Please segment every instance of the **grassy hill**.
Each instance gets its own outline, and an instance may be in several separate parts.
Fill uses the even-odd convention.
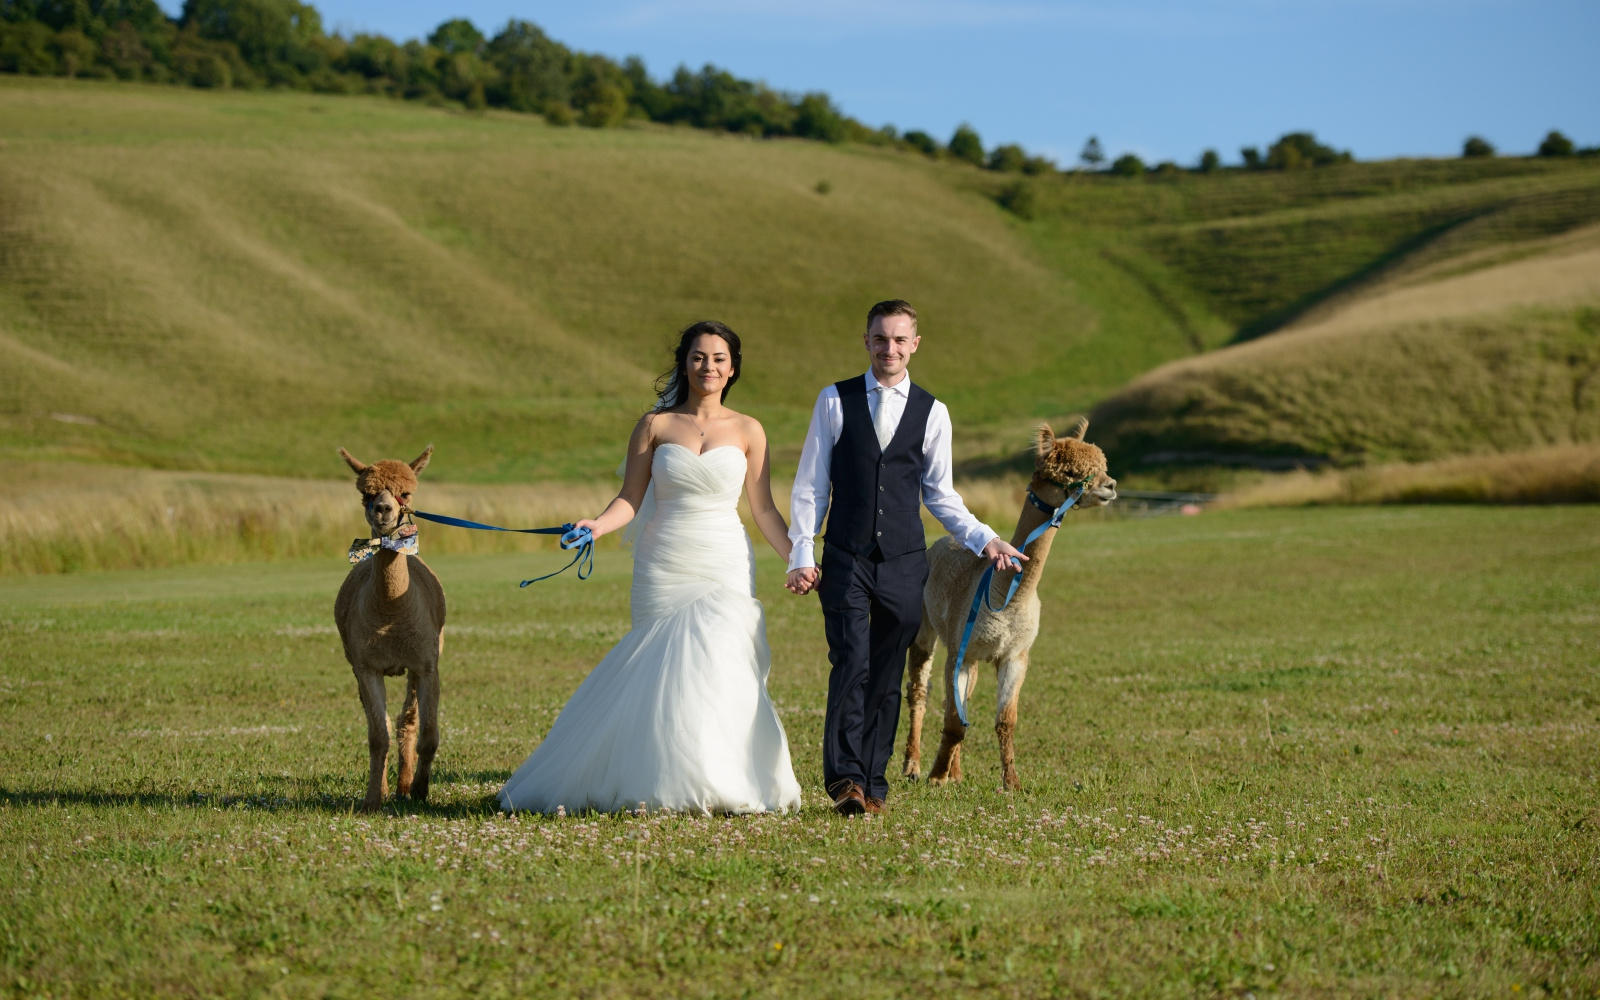
[[[405,450],[436,442],[438,476],[469,481],[591,478],[614,467],[633,418],[646,407],[677,330],[699,317],[722,318],[746,337],[745,378],[730,401],[762,417],[781,452],[795,452],[819,385],[865,366],[859,335],[867,305],[889,295],[913,299],[925,315],[916,373],[951,403],[972,450],[1023,440],[1030,422],[1084,409],[1137,373],[1189,350],[1180,330],[1105,262],[1080,276],[1104,288],[1076,286],[992,200],[951,180],[971,170],[876,151],[648,128],[600,131],[550,128],[529,116],[460,114],[374,99],[193,91],[0,78],[0,248],[0,423],[10,456],[296,475],[340,475],[332,447]]]
[[[1169,479],[1195,463],[1296,464],[1416,461],[1599,441],[1600,161],[1510,159],[1361,163],[1311,170],[1118,179],[1094,174],[1021,178],[890,150],[747,138],[652,126],[599,130],[549,127],[535,116],[464,113],[385,100],[0,77],[0,455],[28,466],[32,505],[81,510],[127,466],[223,478],[185,481],[203,496],[238,474],[330,481],[344,476],[336,445],[370,456],[438,447],[434,483],[546,487],[606,482],[679,328],[707,316],[729,322],[746,337],[745,376],[730,401],[767,423],[780,476],[793,464],[817,387],[864,366],[858,337],[866,307],[883,296],[909,297],[924,314],[915,374],[952,406],[961,478],[1017,475],[1031,425],[1093,410],[1092,431],[1126,481]]]

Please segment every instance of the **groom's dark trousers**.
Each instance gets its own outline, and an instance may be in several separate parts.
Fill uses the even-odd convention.
[[[913,384],[894,437],[881,449],[874,431],[862,378],[837,383],[843,416],[841,436],[833,448],[830,468],[831,496],[818,591],[823,611],[831,665],[823,747],[823,780],[830,795],[837,795],[849,783],[859,784],[870,798],[887,798],[886,770],[893,754],[907,651],[920,626],[923,587],[928,576],[920,511],[926,425],[935,397]]]

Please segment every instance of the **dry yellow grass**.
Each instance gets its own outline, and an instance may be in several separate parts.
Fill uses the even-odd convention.
[[[1457,502],[1507,504],[1600,502],[1600,444],[1573,444],[1536,449],[1520,453],[1465,456],[1417,464],[1398,463],[1355,469],[1286,472],[1237,489],[1218,498],[1216,508],[1404,503],[1448,503]]]
[[[348,482],[115,468],[59,463],[22,463],[0,490],[0,574],[24,574],[201,563],[223,564],[264,559],[321,557],[337,560],[365,527],[355,492]],[[614,493],[615,483],[545,485],[536,487],[424,484],[420,508],[512,528],[547,526],[596,514]],[[474,531],[422,523],[422,552],[509,551],[552,548],[555,542],[545,537]]]

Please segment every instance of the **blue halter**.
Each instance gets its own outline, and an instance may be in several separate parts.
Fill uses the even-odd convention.
[[[985,607],[992,613],[998,614],[1008,606],[1020,585],[1021,569],[1010,581],[1004,601],[996,608],[989,600],[989,590],[995,568],[992,563],[983,571],[964,625],[952,677],[954,702],[960,722],[965,727],[969,725],[967,715],[962,678],[962,669],[968,645],[981,609]],[[1038,509],[1049,514],[1049,518],[1030,533],[1019,548],[1024,550],[1047,531],[1057,528],[1065,514],[1081,497],[1093,477],[1087,477],[1069,485],[1077,487],[1058,508],[1052,508],[1038,497],[1030,487],[1027,493],[1027,500]],[[1069,487],[1058,483],[1064,490]]]

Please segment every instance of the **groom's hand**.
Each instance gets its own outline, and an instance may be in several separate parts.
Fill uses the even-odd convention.
[[[997,536],[986,545],[982,553],[982,558],[992,563],[996,571],[1021,571],[1021,562],[1027,561],[1028,557],[1010,544]]]
[[[798,595],[805,595],[814,589],[820,574],[817,568],[813,567],[794,569],[788,573],[785,585],[788,590]]]

